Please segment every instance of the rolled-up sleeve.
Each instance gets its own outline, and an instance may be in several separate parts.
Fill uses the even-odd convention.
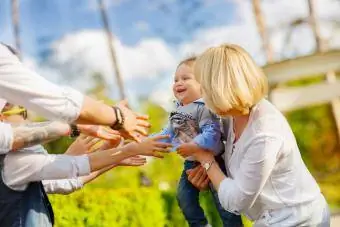
[[[69,87],[65,87],[59,86],[48,81],[34,72],[25,67],[16,56],[11,53],[6,47],[0,44],[0,97],[5,99],[12,103],[18,104],[36,112],[51,120],[58,120],[66,122],[74,122],[79,116],[83,103],[84,96],[79,92]]]
[[[222,206],[226,210],[236,214],[238,214],[246,210],[251,207],[267,181],[276,163],[279,151],[283,145],[283,140],[278,137],[270,135],[258,135],[251,141],[247,147],[243,160],[241,161],[239,170],[233,178],[225,178],[220,184],[218,190],[218,196]]]
[[[4,158],[3,179],[6,185],[15,190],[23,190],[29,182],[46,180],[69,179],[74,179],[80,176],[84,176],[90,174],[90,163],[87,155],[76,156],[44,154],[40,153],[16,152],[11,152]]]
[[[0,121],[0,154],[4,154],[9,152],[12,148],[13,140],[13,130],[11,125],[10,124],[2,123]]]
[[[73,178],[75,179],[71,179],[51,180],[43,180],[42,183],[47,194],[69,194],[73,192],[82,188],[83,187],[83,183],[81,179],[79,178]]]

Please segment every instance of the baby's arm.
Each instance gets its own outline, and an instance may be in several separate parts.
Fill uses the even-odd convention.
[[[220,153],[222,148],[221,139],[220,124],[218,118],[207,108],[203,105],[200,105],[198,109],[198,116],[199,128],[200,132],[193,140],[193,142],[203,149],[206,149],[211,151],[216,155]]]

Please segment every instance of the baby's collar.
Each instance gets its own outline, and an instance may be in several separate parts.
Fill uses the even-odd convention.
[[[192,102],[194,103],[201,104],[205,104],[203,98],[200,98],[194,101]],[[181,106],[181,104],[178,100],[175,101],[176,103],[175,102],[176,106],[177,107]]]

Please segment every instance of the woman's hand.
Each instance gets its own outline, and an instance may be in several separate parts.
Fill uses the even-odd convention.
[[[70,155],[75,155],[73,156],[82,155],[88,153],[94,145],[98,142],[99,142],[99,139],[94,137],[88,136],[82,134],[71,144],[65,153],[65,154]]]
[[[139,156],[137,156],[139,155],[135,156],[125,159],[118,164],[118,166],[141,166],[145,164],[146,164],[147,161],[145,157]]]
[[[148,128],[150,128],[150,125],[148,121],[148,116],[139,114],[134,112],[128,108],[128,104],[125,100],[120,102],[116,105],[122,112],[124,119],[123,129],[119,131],[124,138],[127,139],[131,139],[136,141],[139,142],[148,134]]]
[[[92,125],[78,124],[77,126],[80,132],[86,135],[90,136],[95,137],[106,140],[116,140],[120,138],[120,133],[117,131],[110,129],[112,128],[96,125]]]
[[[191,142],[192,143],[184,143],[180,145],[177,149],[177,153],[181,155],[181,156],[185,158],[191,156],[192,156],[198,161],[202,163],[203,162],[214,159],[214,156],[212,152],[205,150],[201,148],[196,144]]]
[[[209,179],[204,168],[200,165],[192,169],[187,170],[186,173],[188,176],[188,180],[198,189],[202,191],[207,189],[209,185]]]
[[[132,142],[126,145],[125,146],[125,147],[129,153],[133,156],[138,155],[151,156],[159,158],[163,158],[163,155],[159,153],[167,153],[171,150],[169,149],[173,146],[169,143],[159,142],[159,140],[166,139],[170,137],[166,135],[160,135],[154,137],[148,138],[139,143],[136,142]]]

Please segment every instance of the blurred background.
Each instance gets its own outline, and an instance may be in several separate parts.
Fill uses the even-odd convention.
[[[337,79],[340,69],[340,0],[191,0],[185,1],[173,0],[0,0],[0,41],[12,45],[20,51],[22,60],[26,65],[53,82],[71,86],[109,103],[113,103],[126,97],[134,109],[149,114],[153,126],[150,132],[156,132],[162,128],[173,105],[173,97],[171,91],[173,76],[177,63],[185,57],[200,53],[208,47],[227,42],[235,43],[244,47],[266,71],[271,87],[269,98],[287,117],[297,138],[304,160],[319,183],[335,215],[340,208],[340,100],[340,84]],[[149,164],[140,168],[115,168],[80,191],[68,196],[51,196],[56,216],[56,226],[186,226],[184,219],[178,208],[175,196],[176,187],[182,168],[182,159],[171,153],[163,160],[149,160]],[[221,226],[209,192],[202,194],[202,203],[213,226]],[[50,153],[63,153],[72,141],[64,138],[46,145]],[[35,120],[43,120],[32,112],[30,117]]]

